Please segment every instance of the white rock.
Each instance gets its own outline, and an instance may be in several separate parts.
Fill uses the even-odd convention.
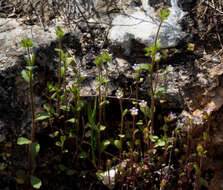
[[[119,164],[113,167],[109,170],[105,171],[103,175],[104,176],[102,181],[104,185],[106,185],[109,189],[113,189],[116,181],[115,180],[116,177],[118,173],[118,169],[121,165],[122,168],[125,168],[127,165],[128,164],[124,161]]]
[[[148,0],[142,0],[143,8],[146,11],[138,10],[134,11],[131,13],[125,15],[121,14],[117,16],[113,19],[113,26],[109,32],[109,38],[113,45],[121,46],[125,51],[127,55],[131,53],[131,43],[132,39],[133,39],[147,46],[152,45],[154,41],[160,21],[155,15],[156,14],[153,8],[148,5]],[[171,11],[171,12],[167,20],[163,24],[160,31],[159,39],[161,40],[161,44],[163,48],[173,47],[177,45],[180,40],[185,37],[185,33],[182,30],[179,22],[185,14],[177,5],[177,0],[171,0],[172,7],[168,9]]]
[[[115,183],[115,178],[118,172],[118,169],[116,168],[112,168],[109,170],[104,172],[104,177],[102,183],[103,181],[103,184],[107,186],[111,189],[112,189]]]

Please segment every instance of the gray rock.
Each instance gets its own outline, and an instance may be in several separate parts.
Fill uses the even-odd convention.
[[[110,30],[109,35],[109,39],[114,46],[121,46],[125,50],[125,54],[129,55],[131,52],[131,40],[135,40],[147,46],[152,45],[154,42],[160,20],[155,15],[157,14],[154,10],[148,3],[148,1],[142,1],[142,7],[144,11],[137,9],[131,12],[127,10],[125,14],[121,14],[115,17],[112,22],[113,26]],[[161,29],[159,37],[163,48],[173,47],[177,45],[181,39],[185,37],[186,34],[182,31],[181,27],[179,24],[179,22],[185,14],[178,6],[176,0],[171,0],[172,7],[168,9],[171,11],[171,12],[168,18],[164,23]]]
[[[0,18],[0,135],[2,139],[7,139],[13,137],[12,139],[16,139],[19,135],[26,134],[30,130],[29,109],[28,86],[27,84],[21,76],[21,72],[25,64],[24,57],[26,54],[26,49],[20,46],[20,41],[25,38],[30,38],[36,45],[32,48],[32,52],[35,53],[40,52],[36,58],[36,64],[37,68],[50,66],[54,62],[49,60],[49,49],[42,57],[41,49],[44,49],[44,47],[49,47],[51,43],[57,41],[56,30],[56,26],[50,27],[48,31],[44,31],[41,27],[36,25],[32,26],[25,25],[22,21],[22,19],[12,19]],[[34,91],[35,99],[35,104],[41,106],[42,102],[43,103],[37,94],[39,93],[37,87]],[[40,73],[37,75],[35,74],[36,78],[35,80],[36,84],[40,84],[43,78],[38,78],[44,73]],[[54,48],[50,50],[53,51],[51,60],[53,58],[53,54],[55,54]],[[51,68],[55,70],[55,66]],[[65,33],[67,31],[64,29]]]

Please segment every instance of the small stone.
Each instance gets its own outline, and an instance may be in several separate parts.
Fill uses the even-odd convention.
[[[91,34],[89,32],[87,35],[87,38],[91,38]]]

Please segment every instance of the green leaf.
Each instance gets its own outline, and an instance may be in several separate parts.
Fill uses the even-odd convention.
[[[49,104],[44,104],[43,106],[46,111],[49,112],[50,112],[50,108]]]
[[[126,136],[124,134],[120,134],[118,135],[120,138],[124,138]]]
[[[98,171],[97,170],[96,175],[98,179],[98,180],[102,181],[104,178],[104,172],[102,171]]]
[[[47,84],[47,88],[49,91],[50,93],[53,88],[53,85],[52,84],[48,82]]]
[[[154,147],[164,147],[166,143],[165,142],[164,140],[160,139],[159,138]]]
[[[60,27],[58,26],[56,31],[57,37],[61,39],[63,37],[64,33]]]
[[[71,61],[71,59],[70,58],[66,58],[65,63],[64,64],[66,68],[70,65]]]
[[[40,150],[40,146],[37,142],[33,142],[32,145],[32,157],[33,161],[38,154]]]
[[[40,121],[50,118],[50,114],[48,112],[45,112],[38,114],[35,119],[35,121]]]
[[[60,138],[62,145],[63,146],[66,139],[66,136],[64,135],[62,136],[60,136]]]
[[[95,125],[96,113],[97,100],[95,99],[94,105],[94,109],[93,111],[90,104],[88,104],[88,118],[90,125]]]
[[[98,56],[100,57],[97,57],[94,63],[96,64],[94,65],[101,65],[103,63],[103,59],[102,56]]]
[[[133,106],[134,105],[138,105],[138,102],[136,101],[132,101]]]
[[[67,52],[65,53],[64,54],[63,50],[61,50],[61,58],[66,60],[67,56],[68,58],[68,53]],[[65,62],[64,65],[65,67]]]
[[[51,99],[53,99],[54,100],[57,94],[57,92],[55,92],[51,95]]]
[[[139,133],[139,129],[135,129],[133,133],[135,135],[138,131]]]
[[[156,43],[156,51],[160,50],[161,48],[161,40],[159,38]]]
[[[23,39],[20,43],[21,46],[25,48],[29,48],[33,46],[34,45],[34,41],[33,43],[29,38],[24,38],[26,39]]]
[[[111,61],[112,57],[107,54],[107,52],[104,52],[102,55],[102,59],[103,57],[104,61],[109,62],[107,61]]]
[[[156,136],[149,135],[149,137],[152,142],[156,142],[159,138],[160,137]]]
[[[93,117],[93,113],[90,103],[88,105],[88,120],[91,126],[93,123],[95,123],[95,121]]]
[[[150,64],[140,64],[140,68],[143,70],[146,70],[151,71],[152,69],[152,65]]]
[[[161,104],[166,102],[166,100],[160,100],[160,102]]]
[[[100,107],[101,106],[105,105],[110,103],[109,102],[108,100],[104,100],[104,101],[100,103]]]
[[[57,137],[59,133],[59,131],[56,131],[50,134],[48,135],[52,138]]]
[[[69,111],[70,107],[65,105],[61,105],[63,106],[60,106],[60,109],[64,111]]]
[[[84,102],[80,100],[78,103],[78,106],[77,111],[81,111],[81,110],[84,106]]]
[[[123,118],[128,112],[128,109],[125,109],[122,114]]]
[[[120,140],[116,140],[115,139],[114,144],[119,150],[121,145],[120,143]]]
[[[100,125],[100,131],[104,131],[106,128],[106,126],[102,125]]]
[[[59,141],[58,140],[55,144],[56,146],[61,147],[62,147],[62,143]]]
[[[161,20],[164,20],[162,21],[167,20],[168,17],[170,13],[170,10],[166,9],[161,9],[160,12],[159,17],[160,15]]]
[[[84,159],[88,158],[87,157],[87,153],[83,151],[79,154],[79,158]]]
[[[141,112],[146,116],[149,118],[150,118],[150,114],[151,116],[150,111],[150,110],[148,106],[144,107],[146,108],[140,107]]]
[[[111,142],[108,140],[106,140],[102,142],[101,147],[101,151],[103,152],[108,146],[108,144],[109,146]]]
[[[42,186],[42,182],[41,181],[38,177],[34,176],[31,175],[30,177],[30,181],[33,188],[38,189]]]
[[[63,65],[61,68],[61,78],[63,78],[65,71],[65,67]]]
[[[29,75],[30,77],[30,72],[26,70],[22,70],[21,74],[24,80],[28,83],[30,82],[30,78]]]
[[[155,92],[155,96],[159,96],[160,95],[165,94],[166,91],[165,88],[160,88]]]
[[[72,118],[68,120],[66,121],[70,123],[75,123],[75,118]]]
[[[19,137],[17,140],[17,144],[20,145],[29,144],[32,142],[28,139],[23,137]]]
[[[35,66],[26,66],[26,70],[28,71],[32,71],[37,67]]]
[[[148,53],[144,54],[149,57],[150,56],[154,57],[157,52],[157,51],[156,47],[152,45],[153,46],[147,47],[146,46],[145,51]]]

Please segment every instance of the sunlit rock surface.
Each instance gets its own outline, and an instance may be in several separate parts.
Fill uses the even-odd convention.
[[[115,17],[112,22],[113,26],[110,31],[109,38],[114,46],[120,46],[124,49],[126,54],[131,54],[131,40],[135,40],[147,46],[152,45],[154,41],[160,21],[158,16],[159,12],[154,10],[149,4],[148,0],[142,0],[142,8],[128,9],[125,14],[121,14]],[[185,14],[178,6],[176,0],[171,0],[171,6],[169,9],[171,13],[168,18],[164,23],[161,28],[159,38],[161,42],[163,48],[173,47],[177,45],[181,39],[185,37],[186,34],[182,31],[179,21],[182,19]]]

